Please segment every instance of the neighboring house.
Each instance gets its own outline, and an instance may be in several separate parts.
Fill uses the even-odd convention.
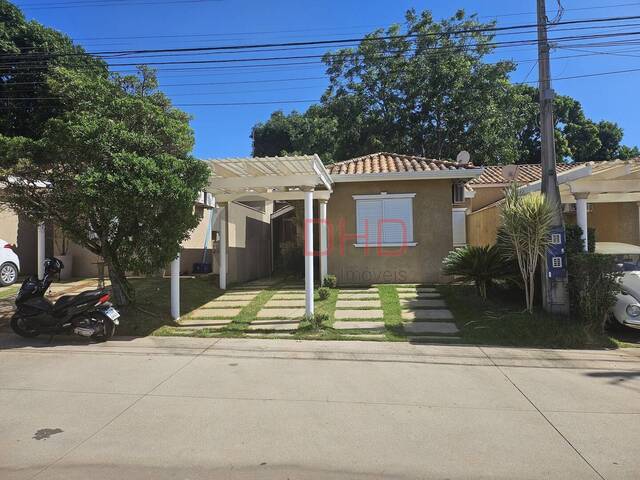
[[[619,242],[640,245],[640,158],[626,161],[617,160],[566,165],[562,164],[557,166],[557,173],[563,207],[565,222],[569,224],[581,224],[595,229],[597,242]],[[519,186],[522,193],[540,193],[541,165],[510,165],[506,166],[486,166],[483,174],[467,183],[467,242],[472,245],[487,245],[495,242],[500,220],[500,206],[504,196],[504,189],[514,182]]]
[[[444,280],[441,269],[442,259],[458,244],[466,243],[464,231],[464,183],[480,175],[483,170],[472,165],[390,153],[376,153],[327,166],[334,184],[328,204],[328,222],[331,227],[329,247],[328,272],[337,275],[339,283],[364,285],[373,283],[432,282]]]

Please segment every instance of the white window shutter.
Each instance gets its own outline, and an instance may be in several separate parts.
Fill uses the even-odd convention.
[[[378,224],[382,218],[383,213],[382,200],[359,200],[356,202],[357,212],[357,233],[358,235],[357,244],[369,244],[373,245],[378,243],[377,233],[378,229]],[[367,235],[365,240],[365,234]]]
[[[408,242],[413,242],[413,229],[412,198],[399,198],[397,199],[387,199],[383,200],[383,213],[384,223],[382,229],[382,243],[387,244],[400,244]]]
[[[453,245],[456,247],[460,246],[464,246],[467,244],[466,233],[466,209],[453,209],[452,214],[453,236]]]

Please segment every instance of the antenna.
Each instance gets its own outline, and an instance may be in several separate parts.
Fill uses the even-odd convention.
[[[457,155],[456,159],[457,163],[462,164],[468,164],[470,161],[470,157],[471,159],[469,152],[463,150]]]

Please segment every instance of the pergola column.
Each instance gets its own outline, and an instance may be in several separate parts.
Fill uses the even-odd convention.
[[[306,315],[310,316],[314,314],[314,272],[313,239],[313,188],[304,189],[304,228],[305,236],[304,240],[305,270],[305,311]]]
[[[227,216],[227,203],[220,203],[218,206],[220,210],[219,220],[220,224],[219,233],[220,238],[219,241],[219,288],[222,290],[226,290],[227,286]]]
[[[170,269],[171,313],[172,318],[176,321],[180,319],[180,251],[176,258],[171,263]]]
[[[45,248],[45,222],[40,222],[37,226],[37,274],[39,279],[42,280],[44,277]]]
[[[573,195],[576,201],[576,211],[577,223],[582,230],[583,249],[585,252],[588,251],[588,227],[587,200],[590,193],[584,192],[574,193]]]
[[[319,202],[320,230],[320,281],[321,285],[324,284],[324,281],[328,273],[328,240],[327,209],[328,200],[322,198]]]

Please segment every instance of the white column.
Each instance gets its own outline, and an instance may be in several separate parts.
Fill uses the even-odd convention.
[[[226,291],[227,285],[227,203],[218,205],[221,210],[219,218],[220,226],[219,233],[220,237],[219,244],[219,288]]]
[[[171,263],[171,275],[170,279],[171,295],[171,315],[174,320],[179,320],[180,316],[180,252],[177,256]]]
[[[304,192],[304,209],[305,253],[305,311],[306,315],[313,315],[314,311],[314,273],[313,269],[314,265],[313,248],[313,190],[308,190]]]
[[[577,223],[582,230],[583,249],[585,252],[588,251],[588,230],[587,207],[587,199],[589,195],[588,193],[576,193],[573,194],[576,201],[576,211]]]
[[[638,241],[640,245],[640,202],[637,202],[638,214]]]
[[[37,225],[37,271],[38,277],[41,281],[44,277],[44,272],[45,250],[45,224],[46,223],[42,222]]]
[[[327,200],[321,199],[323,200],[319,200],[320,232],[320,280],[322,285],[328,273],[328,236],[327,229],[328,231],[327,218]]]

